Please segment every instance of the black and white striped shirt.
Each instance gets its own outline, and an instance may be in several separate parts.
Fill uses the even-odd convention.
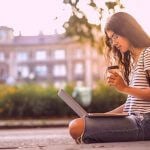
[[[150,47],[142,51],[139,57],[138,61],[136,65],[132,71],[131,75],[130,80],[129,86],[131,87],[142,88],[149,88],[149,85],[147,81],[146,76],[145,70],[150,70]],[[124,111],[130,113],[128,114],[136,113],[141,114],[150,112],[150,100],[148,100],[140,99],[130,95],[128,95],[127,100],[125,104]]]

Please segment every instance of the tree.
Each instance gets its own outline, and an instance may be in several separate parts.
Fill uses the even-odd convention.
[[[90,23],[87,14],[82,10],[80,6],[80,2],[84,0],[64,0],[64,3],[70,5],[72,9],[72,14],[67,22],[64,23],[64,27],[66,31],[66,36],[72,37],[81,42],[89,42],[92,47],[94,47],[99,50],[102,51],[103,46],[104,46],[102,30],[102,21],[104,17],[105,13],[104,12],[105,7],[104,9],[102,6],[98,6],[97,1],[91,0],[83,1],[85,2],[89,2],[86,4],[92,11],[93,9],[93,13],[96,13],[98,16],[98,22],[96,23]],[[124,8],[120,1],[121,0],[117,0],[113,1],[109,1],[105,2],[105,5],[107,9],[106,11],[109,13],[113,13],[116,12],[116,7],[120,8],[118,9],[122,9]]]

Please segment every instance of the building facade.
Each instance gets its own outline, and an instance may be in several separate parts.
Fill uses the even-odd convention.
[[[64,86],[69,83],[73,83],[77,84],[79,82],[86,86],[93,87],[97,81],[104,78],[105,66],[105,62],[103,56],[99,54],[99,52],[92,48],[87,44],[82,44],[75,41],[69,38],[67,38],[63,35],[46,35],[40,34],[37,36],[21,36],[23,35],[15,36],[13,34],[13,29],[6,27],[0,27],[0,81],[5,82],[9,84],[14,83],[20,83],[32,81],[43,84],[53,84],[57,87]]]

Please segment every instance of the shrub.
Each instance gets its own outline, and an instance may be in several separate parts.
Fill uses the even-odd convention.
[[[118,92],[113,88],[108,86],[105,84],[101,82],[100,82],[97,87],[97,88],[92,91],[92,101],[91,106],[87,109],[91,112],[104,112],[109,111],[119,106],[124,103],[126,99],[126,95],[123,94]]]
[[[70,116],[75,115],[75,114],[72,109],[67,106],[57,95],[58,90],[52,86],[50,85],[47,87],[43,87],[39,85],[35,84],[25,84],[27,85],[16,86],[12,87],[12,86],[1,85],[0,88],[0,93],[4,93],[5,94],[0,94],[0,117],[3,118],[19,118],[30,117],[34,118],[45,117],[57,117]],[[104,112],[112,109],[115,108],[125,102],[126,96],[117,92],[112,88],[109,87],[102,83],[99,83],[96,89],[93,89],[92,94],[92,102],[90,106],[85,108],[87,111],[92,112]],[[65,90],[71,95],[73,91],[74,88],[72,84],[68,85],[67,85]]]

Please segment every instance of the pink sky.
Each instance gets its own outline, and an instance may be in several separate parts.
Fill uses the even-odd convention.
[[[37,35],[41,30],[45,34],[53,34],[56,28],[59,34],[65,30],[62,27],[64,21],[68,19],[71,11],[70,12],[70,7],[63,4],[62,1],[64,0],[0,0],[0,16],[1,20],[0,22],[0,26],[5,26],[12,27],[14,30],[14,34],[17,34],[16,35],[21,31],[23,35]],[[139,21],[146,31],[150,34],[150,25],[149,16],[150,12],[149,5],[149,0],[122,0],[122,1],[126,8],[126,11],[130,13]],[[90,18],[91,21],[95,21],[97,16],[92,14]],[[80,0],[81,3],[83,3],[83,8],[86,9],[85,5],[84,7],[85,0]],[[54,20],[57,15],[60,19]],[[97,1],[102,2],[102,0],[95,0]]]

